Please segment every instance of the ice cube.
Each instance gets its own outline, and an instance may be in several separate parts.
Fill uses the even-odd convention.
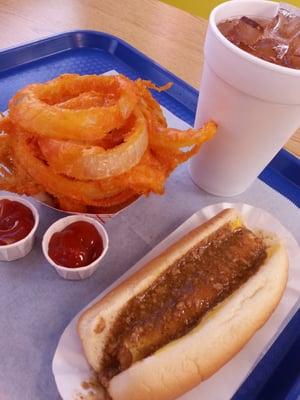
[[[249,18],[244,16],[238,20],[238,23],[233,26],[228,35],[229,40],[230,40],[237,45],[243,45],[251,47],[262,37],[263,31],[263,27],[255,21]]]
[[[288,65],[292,68],[296,69],[300,69],[300,55],[293,55],[295,56],[291,56],[290,61],[290,65]]]
[[[218,27],[222,34],[227,38],[230,33],[230,32],[234,26],[238,23],[238,20],[234,19],[235,20],[226,20],[218,24]]]
[[[263,59],[277,64],[281,64],[283,58],[286,54],[288,50],[288,44],[279,40],[275,38],[263,38],[254,45],[253,50],[253,54]]]
[[[289,43],[289,53],[293,54],[294,55],[300,56],[300,31]]]
[[[296,34],[300,32],[300,10],[298,14],[296,9],[285,5],[284,8],[279,8],[278,13],[270,22],[269,26],[267,27],[267,31],[271,35],[283,38],[288,40],[293,38]]]
[[[285,67],[286,66],[293,68],[300,69],[300,33],[294,37],[290,42],[288,51],[284,59],[285,63]]]

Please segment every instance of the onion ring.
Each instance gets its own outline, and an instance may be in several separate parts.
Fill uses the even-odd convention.
[[[1,190],[5,190],[21,194],[31,195],[39,193],[43,189],[35,182],[32,179],[26,172],[24,168],[20,167],[16,161],[13,156],[11,142],[11,137],[6,134],[0,134],[0,184]]]
[[[9,114],[12,121],[17,124],[24,130],[39,136],[44,136],[59,139],[66,139],[92,141],[98,140],[115,128],[121,127],[136,106],[138,99],[134,83],[122,75],[114,76],[107,76],[66,74],[44,84],[32,84],[21,90],[13,97],[9,104]],[[94,106],[83,109],[68,109],[56,104],[72,99],[87,91],[95,91],[104,94],[106,101],[103,106]]]
[[[49,193],[56,197],[65,197],[67,193],[69,198],[84,203],[97,206],[99,200],[119,194],[122,190],[123,186],[116,187],[117,182],[114,182],[111,178],[99,181],[84,182],[77,180],[73,180],[62,175],[57,174],[48,166],[34,154],[30,140],[25,134],[18,134],[14,144],[14,149],[15,157],[29,175]]]
[[[78,95],[78,96],[57,104],[58,107],[65,109],[86,109],[90,107],[101,107],[104,105],[105,101],[105,97],[103,93],[95,92],[96,91],[92,91],[88,92],[84,92]]]
[[[78,212],[83,213],[87,212],[87,205],[66,197],[60,197],[56,199],[55,200],[55,206],[64,211],[73,212]]]
[[[154,99],[152,95],[147,88],[151,88],[155,90],[160,92],[168,89],[173,84],[167,84],[161,87],[158,87],[149,81],[139,79],[135,82],[141,97],[140,102],[141,109],[149,123],[154,127],[158,126],[163,127],[167,127],[167,123],[160,106],[158,102]]]
[[[135,191],[136,193],[141,194],[147,195],[151,192],[162,194],[164,191],[164,185],[169,172],[165,165],[157,159],[151,151],[147,150],[142,159],[140,163],[138,164],[128,172],[124,174],[122,178],[128,187]]]
[[[151,131],[150,142],[150,147],[160,148],[175,149],[197,145],[201,144],[208,140],[212,138],[215,132],[216,128],[216,124],[212,121],[208,121],[201,129],[190,129],[183,131],[177,129],[169,128],[162,128],[158,127],[157,129]]]
[[[148,145],[148,136],[146,122],[141,112],[138,109],[134,111],[135,117],[135,121],[132,130],[128,132],[124,142],[108,150],[99,146],[85,145],[68,141],[64,141],[55,139],[39,138],[38,143],[42,153],[51,168],[57,173],[61,173],[73,178],[81,180],[94,180],[117,176],[127,171],[137,164],[141,159]]]
[[[114,212],[120,208],[118,207],[124,206],[135,200],[138,196],[136,193],[130,190],[126,190],[115,196],[102,200],[98,202],[98,206],[88,206],[79,202],[73,200],[66,197],[60,197],[56,199],[59,208],[66,211],[73,212],[80,212],[85,213],[83,212],[103,213],[107,213],[109,210]]]
[[[92,206],[88,206],[87,208],[87,212],[91,213],[100,214],[113,214],[121,210],[129,205],[133,202],[138,199],[139,195],[136,195],[136,194],[126,200],[127,201],[125,201],[111,206],[107,205],[103,207],[97,206],[99,207]]]
[[[152,191],[156,193],[163,193],[167,170],[149,151],[144,154],[140,162],[128,172],[113,178],[93,181],[86,181],[74,180],[56,173],[40,159],[34,153],[33,144],[30,139],[24,134],[18,134],[15,140],[14,148],[15,158],[36,183],[42,186],[45,191],[56,197],[66,197],[66,193],[70,199],[89,205],[98,206],[103,206],[103,200],[120,194],[124,190],[129,189],[138,194],[147,194]]]
[[[122,76],[94,76],[64,75],[47,83],[31,85],[17,93],[10,103],[10,113],[8,118],[0,119],[0,129],[4,127],[10,137],[0,140],[0,160],[7,162],[0,171],[4,176],[0,183],[1,189],[10,186],[10,190],[20,193],[33,193],[38,190],[45,192],[52,196],[60,208],[73,212],[115,212],[128,204],[139,196],[151,193],[163,194],[166,179],[177,166],[188,159],[198,151],[203,142],[211,138],[215,134],[216,126],[213,122],[207,123],[202,129],[182,131],[168,128],[162,109],[149,90],[163,91],[169,88],[171,84],[159,87],[149,81],[139,80],[133,82]]]
[[[127,189],[114,196],[100,200],[99,199],[98,206],[96,207],[106,208],[119,205],[129,201],[131,199],[136,197],[136,193],[129,189]]]

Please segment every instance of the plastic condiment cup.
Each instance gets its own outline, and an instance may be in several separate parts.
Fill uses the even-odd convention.
[[[72,280],[82,280],[87,278],[91,276],[98,268],[108,249],[109,242],[108,235],[105,229],[101,223],[94,218],[81,215],[74,215],[73,216],[69,216],[60,219],[51,225],[45,233],[43,239],[42,244],[42,248],[44,255],[47,260],[56,270],[59,275],[65,279]],[[48,249],[50,240],[54,233],[62,231],[66,227],[71,224],[79,221],[84,221],[94,225],[98,232],[101,237],[103,244],[103,250],[101,254],[98,258],[88,265],[83,267],[74,268],[70,268],[64,267],[55,263],[50,257],[48,253]]]
[[[32,212],[34,220],[34,224],[32,229],[27,236],[20,240],[14,243],[0,246],[0,261],[11,261],[16,260],[25,256],[30,252],[32,248],[34,243],[35,235],[39,222],[39,214],[36,208],[27,200],[22,197],[14,195],[1,195],[0,200],[7,199],[7,200],[19,202],[29,208]]]
[[[293,69],[273,64],[252,55],[242,50],[225,38],[216,25],[221,21],[241,16],[271,18],[277,14],[279,4],[271,1],[255,0],[244,0],[242,1],[228,1],[216,7],[210,15],[204,50],[204,66],[200,88],[200,92],[195,122],[195,127],[202,126],[207,120],[212,119],[218,124],[218,130],[216,136],[210,141],[204,144],[199,153],[191,159],[189,168],[192,179],[200,187],[213,194],[221,196],[233,196],[245,191],[300,125],[300,70]]]

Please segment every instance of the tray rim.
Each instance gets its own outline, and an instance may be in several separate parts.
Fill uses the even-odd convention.
[[[172,77],[175,81],[186,87],[196,95],[198,96],[199,91],[194,87],[170,71],[152,58],[147,55],[140,50],[136,48],[131,44],[123,39],[117,36],[103,31],[78,29],[79,30],[73,29],[75,30],[69,30],[47,36],[44,36],[39,39],[34,40],[26,42],[26,41],[20,43],[15,46],[11,46],[4,48],[0,49],[0,57],[4,55],[8,55],[13,52],[23,50],[29,47],[35,46],[52,41],[54,39],[58,39],[70,36],[81,34],[90,34],[105,37],[105,38],[115,40],[128,48],[135,53],[142,57],[149,62],[156,68],[163,71],[167,75]],[[90,46],[74,46],[69,49],[76,48],[84,48]],[[4,72],[9,68],[5,69],[1,69],[0,65],[0,74]],[[17,66],[11,67],[13,68]]]

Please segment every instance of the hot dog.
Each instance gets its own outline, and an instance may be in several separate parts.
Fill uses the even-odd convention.
[[[113,290],[82,314],[78,322],[78,331],[86,358],[96,372],[100,381],[113,400],[169,400],[174,399],[209,377],[234,356],[267,320],[280,300],[287,282],[288,260],[286,251],[279,239],[261,232],[255,234],[245,226],[240,215],[234,209],[227,209],[189,233]]]

